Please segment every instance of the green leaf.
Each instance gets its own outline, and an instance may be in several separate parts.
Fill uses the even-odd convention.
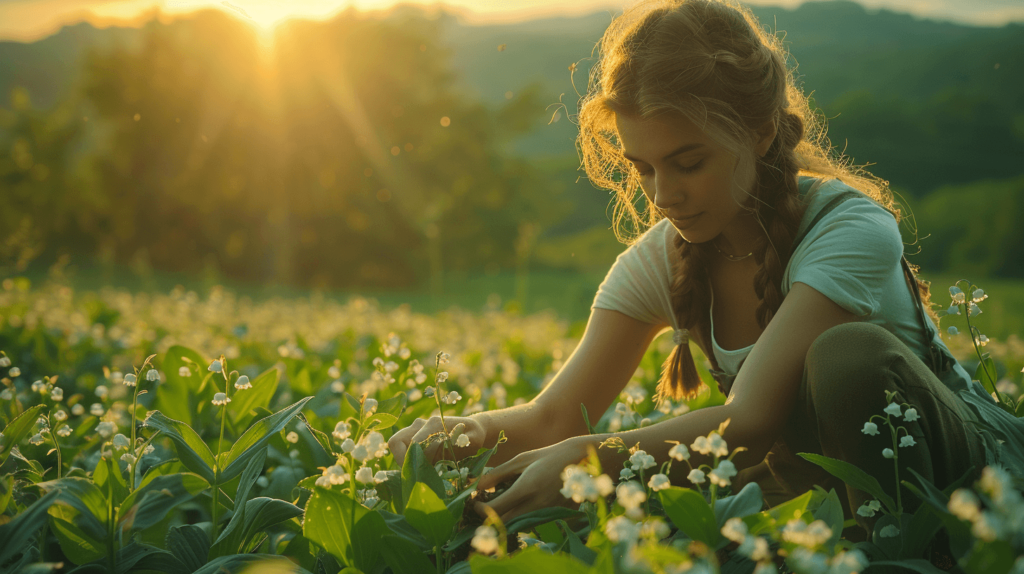
[[[816,491],[809,491],[797,497],[758,514],[747,516],[743,518],[750,534],[755,535],[774,529],[777,524],[784,524],[805,511]]]
[[[170,529],[167,538],[167,548],[191,571],[195,571],[208,562],[208,554],[210,546],[209,533],[198,525],[182,525]]]
[[[404,392],[400,392],[389,398],[380,401],[377,408],[377,413],[384,413],[392,415],[398,418],[401,416],[407,403],[407,396]]]
[[[237,543],[237,547],[230,549],[236,553],[244,553],[249,550],[248,546],[253,542],[257,535],[268,528],[286,520],[303,515],[302,509],[287,501],[264,497],[257,497],[246,502],[244,506],[245,521],[234,530],[232,534],[218,544],[228,547]]]
[[[244,504],[248,499],[251,488],[263,470],[267,450],[265,447],[258,450],[250,459],[239,481],[234,500],[235,510],[228,525],[211,547],[209,557],[217,557],[239,553],[247,520],[246,512],[248,504]]]
[[[676,527],[693,540],[701,541],[712,548],[716,547],[722,537],[718,528],[715,515],[702,494],[691,489],[673,486],[659,491],[660,500],[666,513]]]
[[[503,430],[499,430],[499,435],[494,447],[485,450],[480,448],[477,454],[466,458],[460,461],[460,467],[465,467],[469,468],[469,476],[474,477],[479,477],[483,472],[489,459],[495,454],[499,446],[508,441],[505,436]]]
[[[989,394],[996,392],[995,383],[992,377],[996,376],[997,372],[996,366],[994,362],[991,358],[986,357],[979,363],[974,375],[974,379],[979,381],[984,387]]]
[[[812,453],[796,453],[801,457],[821,467],[844,482],[848,485],[871,495],[885,505],[887,510],[894,515],[897,510],[895,503],[891,497],[885,493],[877,479],[873,477],[854,465],[840,460]]]
[[[824,521],[832,531],[832,535],[829,540],[825,542],[824,548],[830,551],[841,536],[844,525],[844,517],[842,505],[838,495],[834,489],[830,489],[819,507],[813,511],[813,516]],[[821,487],[815,487],[823,491]]]
[[[519,574],[527,572],[557,572],[561,574],[588,574],[590,568],[585,564],[565,554],[551,554],[536,546],[531,546],[507,559],[495,560],[479,554],[473,555],[470,559],[470,564],[473,574]]]
[[[171,475],[157,476],[128,496],[118,511],[118,525],[126,532],[146,529],[160,522],[175,507],[192,499],[210,486],[201,476],[191,473],[180,473]]]
[[[376,428],[388,428],[396,424],[398,420],[398,417],[387,413],[379,413],[379,412],[367,418],[364,424],[365,430],[370,430]]]
[[[450,537],[455,521],[444,502],[429,486],[423,483],[416,483],[411,490],[405,507],[404,514],[409,522],[437,547],[444,546]]]
[[[129,492],[126,482],[117,463],[109,459],[101,458],[97,463],[96,467],[93,474],[93,481],[102,493],[112,493],[113,497],[113,506],[116,507],[122,504]]]
[[[41,404],[29,408],[13,419],[9,424],[5,426],[0,436],[0,466],[6,461],[10,453],[30,431],[39,414],[46,406]]]
[[[1009,541],[1001,540],[996,540],[989,542],[978,542],[971,554],[964,569],[967,573],[1009,573],[1014,565],[1016,553]]]
[[[42,527],[46,524],[48,507],[52,504],[59,494],[56,490],[51,490],[35,502],[24,511],[14,517],[10,522],[0,525],[0,539],[4,542],[0,547],[0,564],[4,563],[12,557],[26,549],[29,539],[35,536]]]
[[[159,431],[173,442],[179,459],[186,468],[199,475],[212,485],[216,483],[214,471],[216,464],[213,453],[199,435],[186,423],[169,418],[159,411],[151,411],[150,415],[145,420],[146,427]]]
[[[427,460],[420,444],[416,443],[411,443],[403,463],[401,475],[402,479],[402,505],[395,504],[396,509],[404,510],[415,484],[420,483],[426,484],[439,498],[443,499],[445,495],[445,490],[443,482],[433,466]]]
[[[928,560],[920,559],[907,559],[909,560],[889,561],[870,561],[870,568],[888,566],[895,567],[923,574],[946,574],[946,572],[934,566]],[[979,572],[989,572],[987,569]]]
[[[262,554],[238,554],[214,559],[196,571],[192,574],[233,574],[237,572],[272,572],[280,574],[290,573],[295,574],[312,574],[306,570],[296,565],[285,557]],[[257,564],[262,566],[252,566]]]
[[[312,397],[306,397],[272,415],[255,422],[233,445],[224,460],[224,467],[219,476],[221,482],[227,481],[241,473],[251,457],[256,455],[269,441],[274,434],[282,430],[286,425]]]
[[[728,519],[735,517],[741,518],[758,513],[763,506],[762,493],[759,483],[753,481],[746,484],[737,494],[717,500],[714,509],[717,524],[720,529]]]
[[[271,367],[251,381],[252,388],[244,390],[235,391],[232,398],[232,402],[228,404],[228,409],[231,414],[231,419],[238,428],[244,428],[255,416],[253,412],[257,407],[268,408],[271,400],[278,387],[280,374],[277,368]]]
[[[49,514],[53,517],[71,522],[87,536],[100,543],[107,539],[106,523],[108,518],[107,509],[107,499],[95,484],[90,479],[73,477],[40,483],[36,485],[47,492],[58,491],[58,495],[49,508]]]
[[[382,538],[391,533],[379,513],[367,509],[346,494],[316,487],[307,502],[303,524],[303,536],[318,544],[339,560],[345,565],[358,568],[365,572],[374,572],[381,558],[383,546]]]
[[[417,574],[428,573],[435,570],[434,566],[417,545],[399,536],[390,535],[384,537],[384,544],[389,550],[383,554],[386,563],[395,574]]]
[[[192,571],[170,552],[149,545],[131,542],[117,551],[117,574],[126,574],[133,571],[140,571],[151,570],[168,574],[188,574]]]
[[[596,429],[591,425],[589,418],[588,412],[586,408],[584,403],[581,402],[580,405],[583,417],[588,430],[588,434],[592,435],[597,433]]]
[[[158,385],[156,391],[156,409],[166,414],[170,419],[182,421],[189,425],[194,424],[192,417],[196,410],[191,402],[204,378],[203,366],[208,364],[207,360],[198,353],[185,347],[176,345],[168,349],[161,364],[160,370],[164,373],[166,380],[163,384]],[[181,377],[178,370],[183,366],[187,366],[192,373],[190,377]],[[199,365],[191,365],[181,358],[186,357]]]

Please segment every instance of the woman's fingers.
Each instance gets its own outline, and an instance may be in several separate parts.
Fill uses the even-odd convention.
[[[419,428],[412,438],[410,443],[418,443],[424,441],[430,436],[442,430],[441,422],[439,417],[431,417]]]
[[[525,456],[525,453],[521,453],[503,464],[490,470],[478,479],[477,486],[477,491],[483,491],[492,488],[514,476],[522,473],[525,468],[529,464]]]
[[[426,422],[424,419],[416,419],[411,425],[395,433],[388,442],[389,449],[392,453],[396,464],[401,466],[404,460],[405,455],[411,443],[412,438]]]
[[[513,486],[496,498],[486,503],[478,502],[474,509],[482,516],[486,518],[487,513],[483,506],[490,507],[501,519],[503,523],[507,523],[511,519],[529,510],[520,507],[523,503],[528,501],[531,495],[531,489],[527,488],[524,482],[517,481]]]

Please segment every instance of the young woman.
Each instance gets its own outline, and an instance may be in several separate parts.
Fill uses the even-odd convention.
[[[815,118],[786,64],[786,53],[775,36],[765,33],[748,9],[719,0],[670,0],[636,5],[614,20],[600,41],[601,53],[578,116],[584,167],[593,184],[617,191],[616,221],[649,228],[617,260],[598,290],[581,343],[549,385],[530,403],[466,417],[447,417],[448,426],[464,422],[471,442],[459,455],[494,444],[501,429],[508,438],[492,462],[499,465],[479,481],[481,490],[518,476],[510,488],[488,504],[505,520],[540,507],[565,504],[560,473],[612,434],[665,462],[673,440],[686,445],[731,420],[723,435],[730,447],[747,447],[732,460],[741,473],[733,479],[734,490],[755,479],[772,505],[796,496],[819,484],[842,494],[844,513],[869,531],[875,520],[854,513],[871,496],[844,485],[794,453],[813,452],[848,461],[871,473],[895,499],[892,461],[882,456],[892,437],[864,435],[863,424],[886,408],[885,389],[917,408],[918,421],[902,421],[917,444],[899,449],[900,477],[909,479],[908,466],[941,487],[990,463],[1021,464],[1020,443],[1011,449],[974,423],[980,420],[1022,438],[1024,432],[952,358],[925,312],[932,314],[928,284],[915,278],[904,257],[896,209],[886,182],[835,161]],[[701,349],[728,401],[625,432],[589,436],[579,406],[582,402],[595,424],[631,377],[652,340],[669,328],[677,346],[667,361],[658,388],[660,397],[689,398],[702,389],[691,354],[690,340]],[[410,445],[442,429],[436,416],[397,432],[389,444],[399,462]],[[598,451],[604,469],[615,478],[627,456],[606,448]],[[634,208],[638,187],[647,201],[643,214]],[[669,477],[674,484],[688,486],[684,470]],[[710,456],[692,453],[691,464],[711,463]],[[911,495],[902,498],[906,509],[913,510],[918,501]]]

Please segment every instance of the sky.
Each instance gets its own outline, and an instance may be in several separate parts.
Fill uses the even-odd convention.
[[[55,33],[64,25],[86,20],[99,27],[114,25],[134,25],[156,7],[167,16],[208,8],[216,8],[247,17],[267,29],[289,17],[324,19],[350,6],[360,9],[381,9],[397,4],[400,0],[0,0],[0,40],[33,41]],[[872,12],[882,8],[930,19],[952,21],[970,25],[1001,26],[1008,22],[1024,22],[1024,0],[856,0]],[[606,9],[616,11],[634,2],[619,0],[446,0],[445,4],[463,13],[466,22],[477,23],[521,21],[541,17],[561,15],[575,15]],[[805,0],[746,0],[749,5],[771,5],[795,8]],[[405,3],[436,5],[436,0],[401,0]]]

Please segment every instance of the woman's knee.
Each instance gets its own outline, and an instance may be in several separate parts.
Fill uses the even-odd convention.
[[[864,322],[849,322],[834,326],[822,333],[811,345],[806,356],[805,373],[808,383],[818,385],[844,385],[854,383],[859,389],[876,381],[880,382],[888,365],[887,352],[898,339],[890,332],[880,325]]]

